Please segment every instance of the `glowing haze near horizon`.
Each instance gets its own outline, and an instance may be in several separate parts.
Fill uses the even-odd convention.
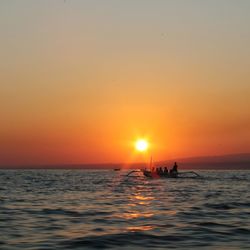
[[[0,51],[0,165],[113,162],[124,162],[139,161],[153,154],[155,159],[162,160],[177,157],[235,153],[250,151],[250,77],[249,73],[250,57],[250,1],[212,0],[208,1],[152,0],[108,0],[104,1],[90,0],[62,0],[18,1],[2,0],[0,4],[0,30],[1,34]],[[144,138],[149,140],[151,147],[145,156],[134,152],[134,140]]]

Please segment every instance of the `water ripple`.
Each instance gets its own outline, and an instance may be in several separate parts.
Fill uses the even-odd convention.
[[[205,177],[201,179],[148,180],[141,176],[127,179],[124,174],[114,173],[114,171],[98,171],[44,170],[34,171],[30,170],[10,171],[0,171],[0,235],[0,248],[5,250],[25,249],[29,250],[40,249],[46,250],[52,249],[161,249],[249,249],[250,241],[250,196],[249,192],[250,182],[250,172],[209,171],[200,173]]]

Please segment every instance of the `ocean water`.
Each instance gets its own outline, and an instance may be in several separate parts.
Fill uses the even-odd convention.
[[[199,171],[203,178],[197,179],[147,179],[142,176],[134,177],[125,177],[124,171],[100,170],[0,170],[0,250],[17,249],[33,250],[39,249],[170,249],[250,249],[250,171]]]

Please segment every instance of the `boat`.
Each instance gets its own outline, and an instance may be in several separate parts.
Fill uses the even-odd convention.
[[[120,171],[120,168],[115,168],[114,171]]]
[[[162,174],[157,173],[157,172],[144,169],[140,171],[142,171],[144,176],[150,178],[193,178],[202,177],[199,174],[193,171],[188,171],[178,172],[174,174],[164,173],[160,173]]]
[[[151,155],[149,166],[150,167],[138,170],[133,170],[126,175],[129,176],[133,173],[138,172],[142,172],[145,177],[150,178],[198,178],[196,177],[201,178],[201,176],[197,173],[193,171],[187,171],[179,172],[177,169],[178,167],[176,162],[175,162],[173,167],[169,172],[166,166],[163,171],[162,167],[158,168],[155,168],[152,157]]]
[[[168,178],[166,179],[172,178],[170,179],[177,178],[201,178],[201,176],[197,173],[193,171],[188,171],[178,172],[178,173],[173,175],[164,173],[160,174],[154,171],[153,171],[146,169],[140,169],[138,170],[133,170],[128,173],[127,176],[131,176],[134,173],[139,173],[137,172],[143,173],[144,176],[148,178]]]

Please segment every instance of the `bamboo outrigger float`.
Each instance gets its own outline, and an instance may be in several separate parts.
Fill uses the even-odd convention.
[[[145,169],[141,169],[139,170],[133,170],[128,173],[127,176],[131,176],[134,173],[142,172],[145,177],[150,178],[200,178],[201,176],[197,173],[193,171],[188,171],[178,172],[177,175],[165,174],[160,174],[154,171],[149,170]]]
[[[144,170],[142,169],[143,175],[146,177],[153,178],[193,178],[202,177],[199,174],[193,171],[190,171],[178,172],[175,174],[166,173],[160,174],[156,172],[144,169]]]

